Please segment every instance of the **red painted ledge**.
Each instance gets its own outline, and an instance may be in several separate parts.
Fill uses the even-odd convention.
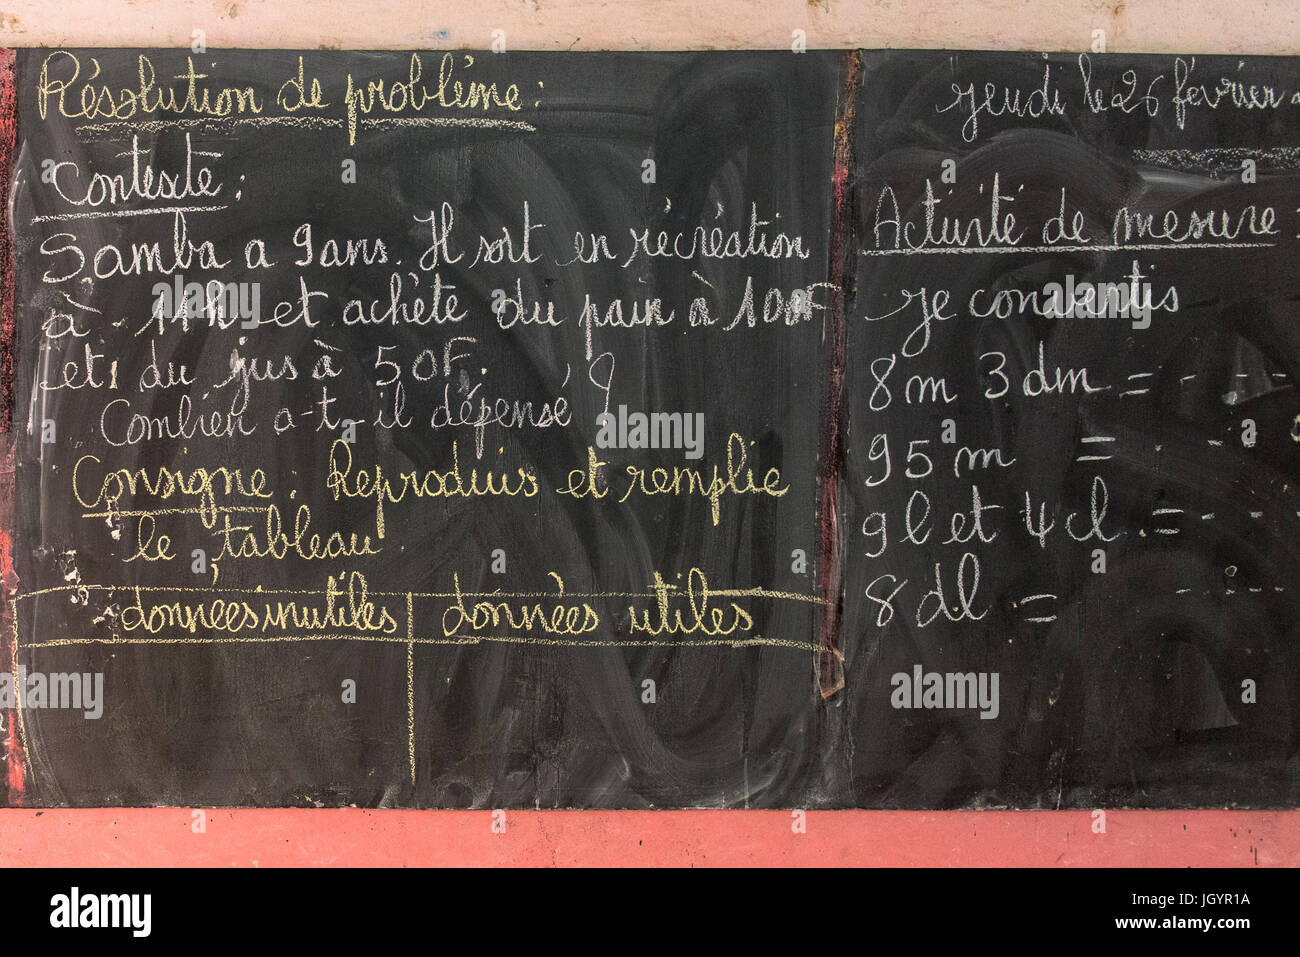
[[[1106,811],[1104,833],[1096,833],[1093,811],[1011,811],[945,812],[807,811],[804,833],[794,833],[790,811],[505,811],[505,833],[493,833],[494,812],[336,809],[203,810],[201,833],[195,833],[195,810],[167,809],[0,810],[0,867],[51,866],[557,866],[777,866],[1270,867],[1300,866],[1300,811]]]

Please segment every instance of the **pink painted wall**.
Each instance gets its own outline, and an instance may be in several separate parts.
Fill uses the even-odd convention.
[[[806,833],[793,834],[790,811],[507,812],[505,833],[493,833],[489,811],[206,810],[204,833],[194,834],[189,809],[109,809],[97,810],[0,812],[0,866],[552,866],[741,866],[764,865],[796,866],[1223,867],[1292,867],[1300,865],[1300,813],[1109,811],[1103,833],[1095,833],[1090,812],[1008,811],[926,812],[811,811],[806,815]]]
[[[505,834],[493,834],[490,813],[338,810],[212,810],[202,834],[194,834],[189,809],[104,809],[64,811],[0,810],[0,866],[206,865],[213,866],[337,865],[804,864],[1079,866],[1300,866],[1300,812],[1108,812],[1105,833],[1095,833],[1087,812],[811,812],[805,833],[793,834],[788,812],[509,812]],[[1103,29],[1109,52],[1300,53],[1300,5],[1292,0],[1251,0],[1211,5],[1194,15],[1178,0],[1117,0],[1113,3],[1001,0],[940,4],[918,0],[714,0],[660,0],[635,4],[616,0],[479,0],[469,3],[369,0],[169,2],[146,0],[0,0],[0,46],[188,46],[196,28],[212,48],[486,48],[495,29],[505,29],[509,46],[519,49],[650,49],[787,48],[794,29],[805,30],[808,47],[1086,49]]]
[[[0,45],[188,46],[193,28],[204,28],[209,46],[261,48],[487,48],[493,29],[506,29],[509,46],[520,49],[684,49],[789,47],[792,29],[804,29],[810,49],[855,47],[1074,50],[1090,47],[1093,29],[1105,29],[1109,52],[1202,52],[1270,54],[1295,53],[1300,42],[1300,6],[1292,0],[1247,0],[1202,4],[1199,12],[1185,0],[1073,0],[973,0],[939,3],[929,0],[577,0],[475,0],[468,2],[413,0],[190,0],[5,0],[0,6]]]

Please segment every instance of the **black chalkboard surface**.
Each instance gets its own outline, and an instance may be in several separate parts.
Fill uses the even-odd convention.
[[[6,389],[14,463],[6,564],[8,645],[0,662],[8,804],[41,806],[764,807],[1295,807],[1299,441],[1296,220],[1300,199],[1300,63],[1292,59],[908,52],[614,53],[22,50],[10,72],[8,240],[12,246]]]

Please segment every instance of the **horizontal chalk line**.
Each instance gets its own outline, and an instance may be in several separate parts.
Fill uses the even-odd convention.
[[[261,595],[292,595],[325,597],[325,589],[270,589],[257,586],[160,586],[125,584],[84,584],[57,585],[12,596],[15,602],[53,593],[99,590],[225,594],[236,594],[246,597],[255,597]],[[657,598],[658,592],[479,592],[461,591],[458,596],[465,598],[509,599],[622,598]],[[744,597],[766,599],[799,601],[824,605],[828,601],[818,596],[756,588],[708,589],[708,595],[719,597]],[[458,597],[456,592],[366,591],[371,596],[445,599]],[[681,590],[672,590],[670,596],[685,595]]]
[[[1272,248],[1277,244],[1258,242],[1242,242],[1238,243],[1209,243],[1105,245],[1056,246],[994,247],[930,247],[915,249],[862,250],[860,255],[869,256],[946,254],[1015,253],[1021,252],[1038,253],[1118,252],[1133,250],[1154,251],[1167,250]]]
[[[162,207],[151,209],[80,212],[61,214],[49,214],[32,217],[32,223],[81,219],[108,218],[120,218],[177,213],[215,212],[225,210],[229,206],[183,206]]]
[[[245,637],[235,636],[211,637],[153,637],[149,638],[97,637],[56,639],[20,645],[21,649],[31,649],[99,644],[123,645],[178,644],[204,645],[223,644],[245,644],[324,641],[348,641],[369,643],[467,646],[488,643],[506,643],[557,647],[612,648],[645,647],[675,648],[704,647],[775,647],[819,653],[826,649],[820,642],[804,642],[759,636],[742,639],[689,639],[685,640],[637,639],[595,640],[544,638],[529,636],[473,636],[441,638],[410,637],[405,634],[383,635],[366,635],[350,633]]]

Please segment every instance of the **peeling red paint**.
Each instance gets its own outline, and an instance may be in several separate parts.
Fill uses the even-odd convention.
[[[0,274],[3,278],[3,287],[0,291],[0,433],[12,434],[14,374],[14,282],[12,238],[8,215],[8,201],[16,156],[17,110],[15,76],[16,50],[0,48],[0,226]]]
[[[10,192],[16,155],[17,113],[15,75],[16,51],[4,48],[0,53],[0,587],[3,591],[0,617],[0,670],[13,672],[17,652],[17,635],[14,603],[18,582],[12,563],[13,455],[14,333],[14,290],[13,245],[8,213]],[[22,805],[25,791],[25,754],[18,733],[16,712],[11,712],[5,722],[6,794],[8,805]]]
[[[849,181],[852,158],[852,127],[862,61],[859,51],[848,55],[834,133],[833,207],[830,249],[830,281],[837,294],[829,311],[827,401],[822,425],[819,478],[820,490],[819,597],[823,600],[820,639],[823,650],[819,662],[819,689],[825,699],[844,687],[843,655],[840,649],[841,589],[843,570],[843,550],[840,540],[838,519],[845,424],[843,397],[847,336],[846,302],[848,297],[849,256],[848,241],[851,218]]]

